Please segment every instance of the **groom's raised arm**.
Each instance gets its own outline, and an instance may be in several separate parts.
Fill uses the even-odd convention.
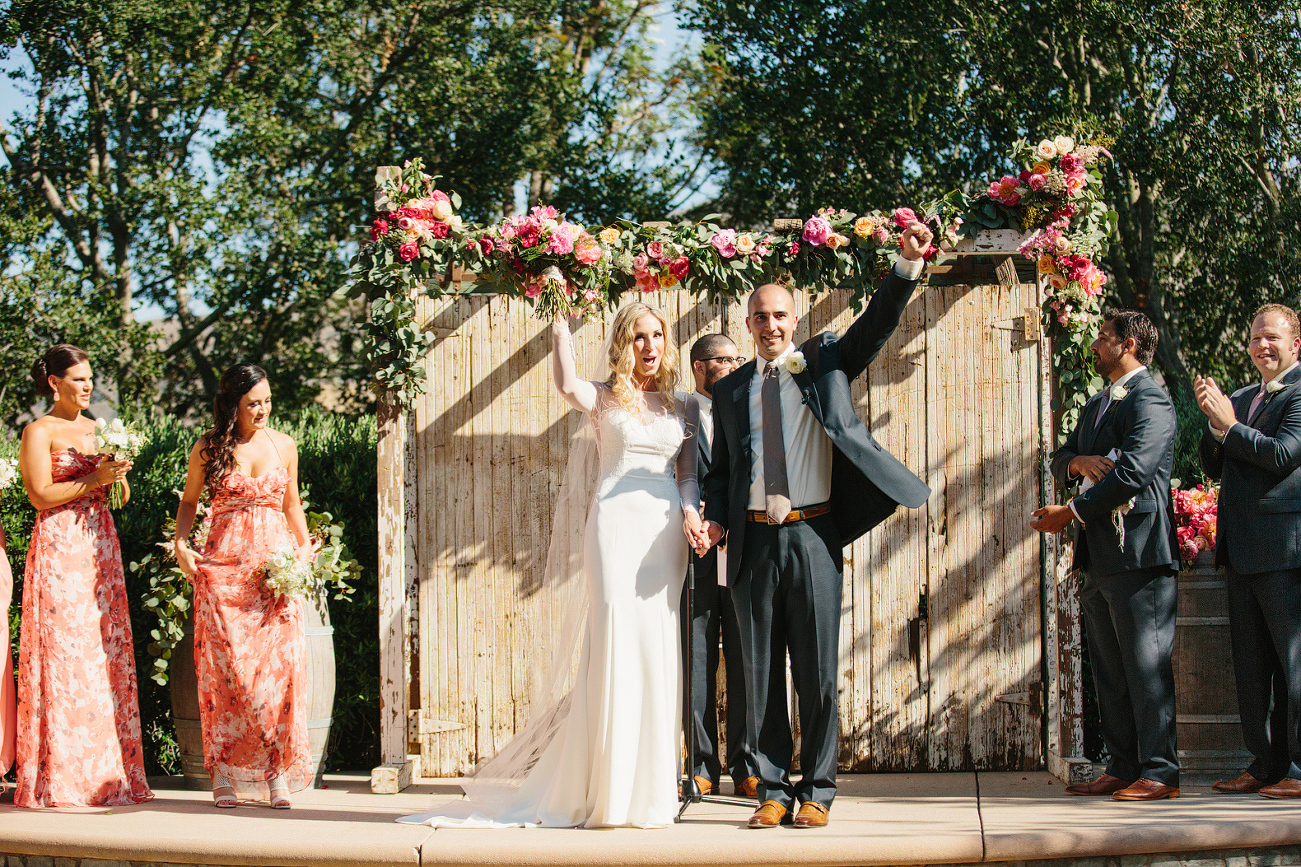
[[[914,222],[906,229],[902,240],[904,255],[890,271],[883,283],[872,296],[866,309],[849,327],[839,341],[839,367],[851,381],[858,376],[879,353],[894,331],[925,267],[924,255],[932,238],[930,230],[921,222]]]

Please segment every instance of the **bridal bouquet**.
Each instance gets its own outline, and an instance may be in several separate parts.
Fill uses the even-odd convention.
[[[131,461],[141,452],[145,440],[138,432],[124,424],[119,418],[107,423],[101,418],[96,421],[95,434],[97,453],[116,461]],[[113,482],[108,495],[108,504],[111,509],[119,509],[123,506],[124,486],[121,482]]]
[[[312,563],[299,560],[292,551],[287,549],[274,552],[268,556],[261,569],[263,585],[274,592],[279,597],[294,595],[306,597],[320,590],[320,583],[317,581]]]
[[[17,459],[8,458],[10,459],[0,459],[0,491],[7,489],[19,476]]]

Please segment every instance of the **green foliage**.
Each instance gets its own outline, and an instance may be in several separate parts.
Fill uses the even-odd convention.
[[[342,547],[339,561],[325,564],[337,573],[351,572],[352,551],[362,575],[348,604],[336,597],[329,602],[337,652],[337,687],[329,759],[329,770],[368,768],[378,763],[378,597],[374,582],[377,569],[374,453],[377,434],[373,417],[341,415],[313,409],[277,421],[275,426],[297,440],[301,478],[310,480],[309,524],[333,526],[327,531]],[[151,773],[178,771],[168,689],[153,680],[155,660],[148,647],[172,636],[159,630],[159,615],[140,601],[154,589],[152,582],[175,579],[160,564],[158,544],[176,509],[190,450],[201,431],[173,419],[135,420],[147,442],[130,475],[132,498],[114,517],[125,563],[139,564],[126,572],[128,599],[130,603],[147,766]],[[14,604],[11,608],[15,653],[19,631],[17,617],[23,567],[34,514],[19,484],[0,492],[0,519],[8,537],[8,554],[15,576]],[[0,438],[0,457],[17,456],[17,441]]]

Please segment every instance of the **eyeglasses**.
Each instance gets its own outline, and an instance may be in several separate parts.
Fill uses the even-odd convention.
[[[718,356],[702,359],[704,361],[715,361],[727,365],[740,365],[745,363],[748,359],[743,356]]]

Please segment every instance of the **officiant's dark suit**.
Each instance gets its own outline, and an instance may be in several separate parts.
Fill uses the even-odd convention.
[[[705,517],[727,532],[727,579],[739,620],[746,668],[750,718],[749,741],[758,762],[760,810],[751,820],[751,827],[767,827],[783,820],[797,798],[802,804],[796,827],[823,825],[835,792],[838,727],[837,691],[843,557],[842,548],[893,513],[899,504],[916,509],[926,501],[931,489],[875,441],[856,413],[849,385],[881,350],[897,326],[920,273],[922,263],[896,265],[911,272],[910,280],[893,270],[842,337],[823,332],[800,345],[806,367],[797,373],[780,361],[773,372],[783,392],[780,427],[797,434],[786,442],[786,460],[790,462],[791,513],[784,523],[775,523],[752,503],[761,470],[756,452],[766,440],[762,414],[755,419],[757,358],[717,383],[714,389],[714,441],[710,471],[704,479]],[[802,779],[797,787],[790,780],[792,741],[786,705],[785,662],[788,650],[800,717]],[[796,492],[819,488],[797,476],[811,462],[795,451],[801,442],[827,459],[809,475],[829,476],[829,497],[823,502],[801,502]],[[750,314],[755,315],[755,299],[767,290],[785,291],[778,287],[762,287],[751,297]],[[924,249],[931,235],[921,228],[914,236]]]
[[[1217,783],[1215,788],[1228,792],[1250,792],[1283,780],[1290,783],[1301,776],[1301,745],[1297,744],[1301,721],[1301,367],[1294,366],[1275,380],[1282,387],[1270,392],[1261,382],[1242,388],[1229,397],[1236,422],[1219,438],[1210,429],[1201,437],[1199,460],[1207,476],[1221,480],[1217,520],[1215,560],[1226,569],[1230,634],[1240,715],[1245,744],[1254,757],[1245,778]],[[1301,795],[1301,786],[1284,786],[1283,798]]]
[[[1107,358],[1099,357],[1099,372],[1110,377],[1112,385],[1089,398],[1066,442],[1051,458],[1052,473],[1063,488],[1082,479],[1070,469],[1078,455],[1104,458],[1117,449],[1113,467],[1090,488],[1074,497],[1069,506],[1081,523],[1076,529],[1073,565],[1082,574],[1080,602],[1090,661],[1097,689],[1103,739],[1112,759],[1100,783],[1073,787],[1072,794],[1113,795],[1138,781],[1146,780],[1130,800],[1177,796],[1179,775],[1175,736],[1175,700],[1172,662],[1178,561],[1171,484],[1177,418],[1170,397],[1145,368],[1156,343],[1156,332],[1146,317],[1129,310],[1116,315],[1137,317],[1150,336],[1150,346],[1126,375],[1118,368],[1106,373]],[[1107,318],[1095,347],[1116,336],[1116,320]],[[1114,511],[1128,504],[1128,511],[1117,516]]]

